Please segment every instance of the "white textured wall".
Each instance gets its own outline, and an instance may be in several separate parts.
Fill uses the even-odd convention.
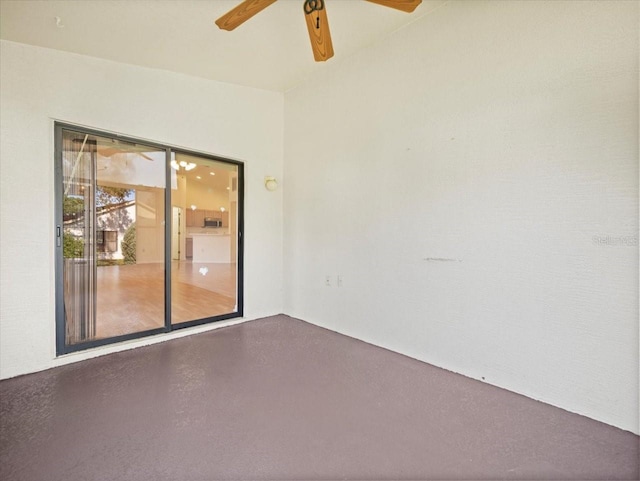
[[[460,2],[451,2],[361,53],[330,65],[323,74],[285,95],[285,313],[443,367],[638,433],[638,2]],[[325,275],[331,275],[334,287],[324,287]],[[343,275],[343,287],[334,286],[337,274]]]
[[[244,161],[246,178],[245,281],[245,318],[249,319],[282,312],[282,194],[266,192],[262,183],[265,175],[280,176],[282,172],[283,98],[281,94],[208,81],[162,71],[137,67],[3,41],[0,45],[0,102],[1,218],[0,377],[4,378],[53,366],[61,363],[123,348],[111,347],[74,355],[55,361],[54,310],[54,197],[53,119],[161,142]],[[148,339],[126,344],[132,346],[152,342]]]

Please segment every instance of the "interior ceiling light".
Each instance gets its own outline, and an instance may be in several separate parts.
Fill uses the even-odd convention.
[[[181,168],[187,171],[189,171],[193,169],[197,166],[197,164],[184,161],[177,162],[176,160],[172,160],[170,163],[171,167],[178,172]]]
[[[325,0],[304,0],[303,7],[305,18],[315,61],[326,61],[334,55],[325,6]],[[276,1],[277,0],[245,0],[236,7],[215,21],[220,29],[231,31]],[[410,13],[414,11],[417,6],[421,4],[422,0],[366,0],[373,3]]]
[[[214,173],[216,172],[210,172],[209,174],[213,176],[217,175]]]

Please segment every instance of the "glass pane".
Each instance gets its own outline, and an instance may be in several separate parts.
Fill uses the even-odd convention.
[[[63,131],[63,231],[66,344],[72,344],[164,327],[164,225],[165,151],[138,144],[127,143],[111,138]]]
[[[191,155],[177,153],[172,159],[171,179],[172,227],[171,231],[172,275],[171,319],[174,324],[207,318],[237,312],[237,230],[238,202],[237,181],[238,169],[235,165]]]
[[[64,132],[62,153],[63,211],[63,286],[66,344],[73,344],[95,338],[96,320],[95,296],[89,294],[95,290],[95,275],[93,249],[95,242],[92,221],[94,198],[94,171],[95,143],[91,142],[88,135],[71,132]]]

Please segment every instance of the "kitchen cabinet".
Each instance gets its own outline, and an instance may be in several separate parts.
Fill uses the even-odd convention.
[[[209,210],[205,210],[204,213],[204,217],[208,218],[217,219],[221,219],[221,212],[219,211]]]
[[[186,215],[186,227],[203,227],[205,215],[205,211],[198,209],[194,210],[188,209]]]
[[[188,236],[185,240],[185,257],[189,259],[193,257],[193,238]]]
[[[196,209],[194,212],[194,227],[203,227],[204,225],[205,212],[204,210]]]
[[[188,209],[186,212],[186,227],[203,227],[205,218],[219,219],[222,220],[222,227],[228,227],[229,223],[229,214],[227,211],[223,212],[216,210],[210,210],[198,209],[194,210]]]

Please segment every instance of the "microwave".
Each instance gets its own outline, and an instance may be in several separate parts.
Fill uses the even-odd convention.
[[[208,217],[204,217],[204,223],[203,227],[214,227],[219,228],[217,227],[222,227],[222,220],[220,219],[216,219]]]

